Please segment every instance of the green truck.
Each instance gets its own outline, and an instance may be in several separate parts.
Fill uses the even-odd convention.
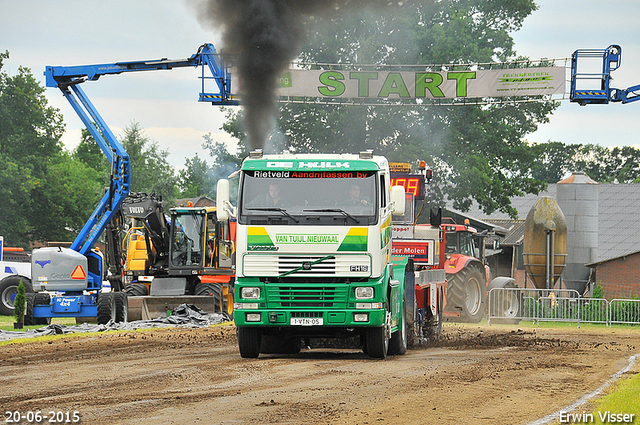
[[[413,323],[416,317],[413,262],[407,257],[392,257],[392,215],[403,215],[405,207],[405,192],[402,186],[391,187],[389,165],[385,158],[366,151],[359,154],[291,154],[263,155],[261,151],[253,151],[244,161],[240,170],[237,208],[230,205],[228,180],[219,180],[217,191],[218,220],[224,221],[234,217],[237,221],[234,315],[241,357],[256,358],[261,353],[297,353],[304,341],[313,338],[354,338],[371,358],[384,358],[389,354],[404,354],[410,341]]]

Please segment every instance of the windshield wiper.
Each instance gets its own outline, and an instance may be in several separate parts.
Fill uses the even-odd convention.
[[[303,212],[337,212],[343,214],[344,216],[349,218],[359,224],[359,220],[357,219],[352,215],[345,211],[341,209],[303,209]]]
[[[333,255],[329,255],[312,262],[303,262],[302,265],[287,272],[283,273],[277,277],[279,278],[295,273],[301,270],[311,270],[312,266],[329,259],[333,259],[336,257]]]
[[[251,207],[245,209],[249,210],[270,211],[274,211],[279,212],[291,219],[297,223],[300,221],[294,217],[290,214],[284,209],[277,207]]]

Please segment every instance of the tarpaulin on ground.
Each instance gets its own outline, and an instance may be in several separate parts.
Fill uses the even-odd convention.
[[[158,318],[150,320],[144,320],[122,323],[115,323],[111,321],[106,324],[94,324],[86,323],[79,325],[67,325],[53,324],[37,329],[22,331],[10,331],[0,330],[0,341],[4,341],[13,339],[62,334],[111,331],[118,330],[129,330],[168,327],[177,327],[198,328],[222,323],[230,320],[229,316],[225,313],[206,313],[193,304],[182,304],[173,310],[171,316]]]

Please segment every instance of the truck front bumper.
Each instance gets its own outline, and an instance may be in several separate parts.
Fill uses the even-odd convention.
[[[386,312],[384,308],[336,309],[329,310],[325,309],[292,310],[261,308],[253,309],[246,309],[244,305],[236,303],[234,307],[234,320],[237,326],[284,327],[316,327],[320,326],[329,327],[375,327],[382,326],[385,322]]]

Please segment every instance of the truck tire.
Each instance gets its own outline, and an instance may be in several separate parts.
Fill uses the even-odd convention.
[[[24,325],[27,326],[35,325],[33,314],[33,310],[35,297],[35,293],[25,293],[25,308]]]
[[[387,355],[389,347],[389,341],[388,333],[385,326],[377,327],[367,328],[366,335],[366,345],[368,357],[385,359]]]
[[[113,293],[115,306],[115,323],[124,323],[128,322],[128,298],[127,293],[123,291]]]
[[[214,297],[214,312],[222,312],[221,302],[222,294],[222,288],[221,284],[215,283],[201,283],[196,286],[195,295],[200,296],[210,296]]]
[[[237,327],[237,333],[238,343],[240,354],[242,358],[258,358],[260,352],[261,338],[259,330],[254,327]]]
[[[139,283],[133,283],[125,285],[125,291],[131,296],[144,296],[148,295],[148,293],[147,286],[143,284]]]
[[[388,306],[387,305],[385,325],[378,327],[366,328],[366,353],[371,357],[384,359],[388,355],[390,339],[389,331],[391,316]]]
[[[99,293],[97,300],[97,324],[106,324],[110,321],[115,320],[116,313],[116,309],[114,297],[114,293],[110,292],[106,293]]]
[[[477,323],[481,321],[485,314],[486,310],[487,299],[484,274],[477,268],[471,267],[461,269],[458,273],[448,276],[448,294],[447,311],[453,311],[461,313],[457,321],[472,323]]]
[[[46,305],[50,305],[51,299],[50,295],[47,293],[36,293],[34,299],[34,306]],[[51,322],[51,317],[38,317],[34,319],[34,325],[43,325],[48,326]]]
[[[17,275],[9,275],[0,281],[0,315],[8,316],[12,316],[14,312],[14,300],[17,293],[17,288],[21,279],[25,288],[25,293],[31,293],[33,292],[30,279]]]
[[[408,322],[406,314],[407,310],[403,302],[402,313],[402,322],[399,330],[393,333],[389,342],[388,354],[393,355],[403,355],[406,353],[408,344]]]

